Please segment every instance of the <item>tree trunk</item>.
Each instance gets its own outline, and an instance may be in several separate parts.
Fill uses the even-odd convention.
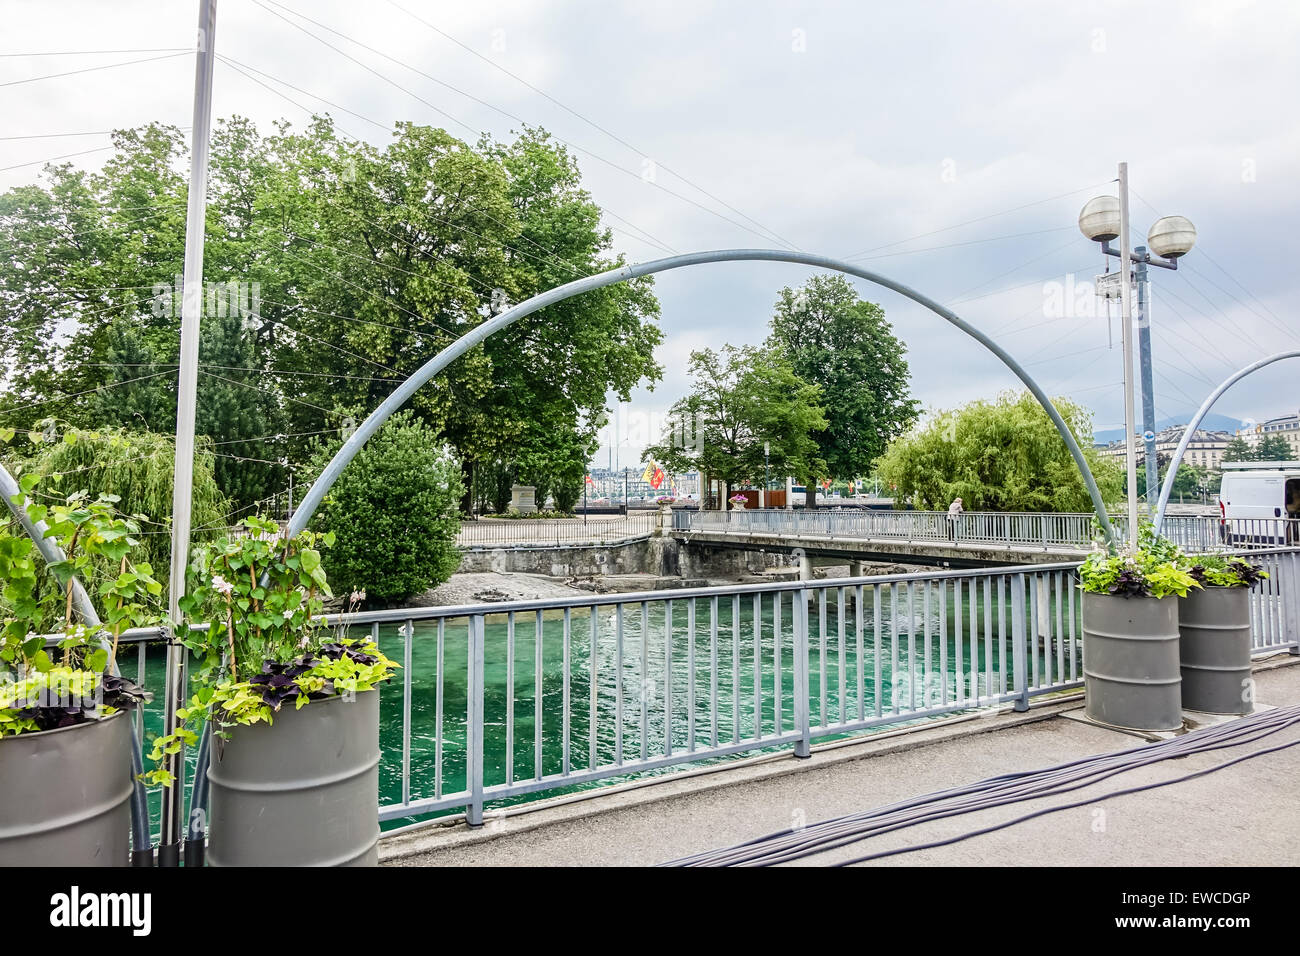
[[[809,511],[815,510],[817,506],[816,501],[816,477],[809,476],[805,480],[805,509]]]
[[[463,514],[472,515],[474,502],[474,474],[473,463],[462,459],[462,468],[463,492],[460,504],[460,509]]]

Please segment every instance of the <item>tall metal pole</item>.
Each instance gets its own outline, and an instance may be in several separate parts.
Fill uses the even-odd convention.
[[[764,445],[765,463],[765,479],[763,497],[761,507],[766,508],[766,495],[770,487],[770,442],[765,441]]]
[[[1120,278],[1123,333],[1123,379],[1125,414],[1128,536],[1130,546],[1135,548],[1138,540],[1138,519],[1137,500],[1134,393],[1133,382],[1133,342],[1129,231],[1129,199],[1127,162],[1121,162],[1118,167],[1118,187],[1120,210]]]
[[[177,727],[177,711],[185,702],[186,651],[174,631],[180,620],[179,602],[184,594],[191,520],[196,393],[201,309],[203,302],[202,280],[216,10],[216,0],[200,0],[193,106],[191,171],[189,183],[184,268],[184,288],[179,363],[169,599],[169,615],[173,626],[168,635],[165,687],[164,734],[173,734]],[[162,790],[159,866],[179,865],[183,811],[184,749],[165,760],[165,767],[178,783]]]
[[[1137,288],[1137,320],[1139,343],[1140,380],[1142,395],[1146,484],[1146,500],[1148,513],[1154,516],[1159,484],[1155,429],[1156,425],[1153,391],[1150,316],[1149,317],[1147,250],[1143,245],[1134,249],[1137,259],[1134,276]]]

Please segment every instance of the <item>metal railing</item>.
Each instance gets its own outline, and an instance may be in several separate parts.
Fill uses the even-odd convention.
[[[1082,603],[1075,563],[587,596],[456,607],[395,609],[328,617],[331,626],[371,635],[403,668],[381,697],[381,819],[390,820],[462,809],[473,824],[483,820],[484,805],[769,748],[807,755],[813,740],[1005,704],[1024,709],[1035,696],[1082,686]],[[1270,575],[1251,592],[1252,648],[1256,656],[1300,650],[1300,550],[1276,548],[1250,552]],[[135,644],[136,676],[142,684],[161,674],[161,653],[150,659],[145,646],[162,638],[157,628],[126,632],[121,653],[123,672],[131,676],[128,646]],[[159,706],[136,718],[160,727]]]
[[[455,544],[463,550],[496,548],[505,545],[521,547],[558,547],[611,544],[644,538],[658,526],[659,514],[656,510],[631,513],[625,516],[590,516],[585,521],[581,518],[529,519],[485,519],[463,522]]]
[[[832,510],[805,512],[780,509],[746,510],[734,511],[674,512],[673,530],[727,534],[774,535],[914,543],[960,544],[1023,550],[1028,548],[1069,551],[1089,550],[1099,538],[1094,515],[1077,513],[1001,513],[967,512],[953,518],[947,512]],[[1214,515],[1175,515],[1166,517],[1162,533],[1188,551],[1202,551],[1217,548],[1263,548],[1300,543],[1300,519],[1233,519],[1225,521]],[[1109,517],[1118,534],[1127,534],[1127,518],[1114,514]]]

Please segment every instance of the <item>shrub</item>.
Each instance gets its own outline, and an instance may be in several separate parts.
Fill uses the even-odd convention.
[[[463,488],[459,463],[441,442],[437,433],[404,412],[393,416],[348,465],[325,498],[317,520],[322,531],[334,533],[335,545],[324,554],[324,566],[337,593],[364,591],[371,603],[392,603],[446,582],[459,566],[460,557],[454,541],[459,529],[459,503]],[[321,454],[319,465],[329,459]]]

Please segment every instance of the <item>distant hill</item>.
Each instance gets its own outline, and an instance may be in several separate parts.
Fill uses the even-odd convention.
[[[1240,419],[1216,413],[1210,412],[1202,422],[1201,428],[1210,431],[1226,431],[1231,434],[1241,427]],[[1123,439],[1125,434],[1122,428],[1097,431],[1094,436],[1096,443],[1107,443]],[[1185,417],[1160,419],[1156,425],[1156,431],[1175,425],[1186,425],[1193,413],[1188,413]]]

